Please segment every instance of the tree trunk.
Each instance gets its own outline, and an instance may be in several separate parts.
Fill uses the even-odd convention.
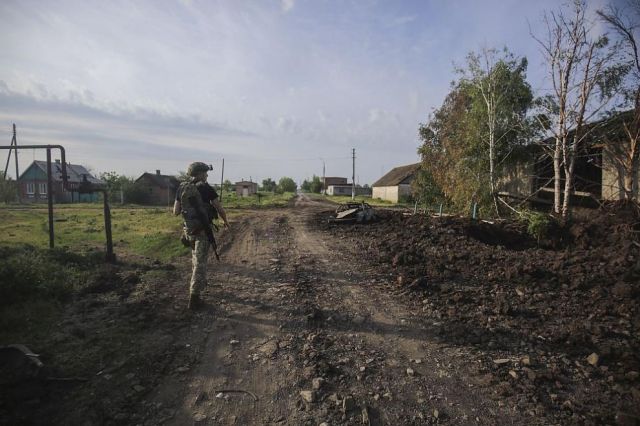
[[[571,204],[570,202],[572,190],[573,179],[575,164],[575,152],[572,152],[568,167],[565,166],[565,180],[564,197],[562,207],[562,218],[565,220],[569,218],[570,208]]]
[[[560,138],[556,137],[556,142],[553,159],[554,173],[554,202],[553,206],[555,214],[559,214],[561,210],[561,157],[561,143]]]

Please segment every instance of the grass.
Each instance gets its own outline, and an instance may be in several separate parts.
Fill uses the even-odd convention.
[[[225,192],[223,195],[222,203],[225,209],[242,208],[271,207],[285,207],[295,195],[295,193],[287,192],[280,194],[269,192],[259,192],[258,194],[247,197],[238,197],[235,192]]]

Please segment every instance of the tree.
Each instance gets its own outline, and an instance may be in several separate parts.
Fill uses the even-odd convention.
[[[457,70],[462,76],[462,84],[469,85],[472,104],[470,112],[474,135],[484,143],[488,151],[488,178],[495,211],[499,214],[497,191],[498,166],[508,157],[524,132],[527,112],[533,100],[531,89],[526,80],[527,59],[523,58],[518,59],[505,48],[500,53],[497,49],[484,49],[479,53],[471,52],[467,57],[467,68]]]
[[[630,200],[638,196],[638,188],[633,186],[638,179],[638,171],[640,159],[640,62],[638,48],[638,37],[637,32],[640,27],[640,0],[628,0],[627,7],[623,10],[611,5],[607,9],[596,11],[599,16],[621,39],[624,57],[630,70],[623,92],[626,103],[632,105],[633,110],[628,119],[623,119],[621,124],[624,131],[623,137],[618,140],[605,140],[604,149],[618,169],[623,171],[623,190],[625,199]]]
[[[232,182],[230,180],[226,179],[223,183],[223,190],[226,192],[231,192],[234,190],[234,186]]]
[[[264,191],[271,192],[275,192],[277,184],[271,178],[267,178],[262,181],[262,190]]]
[[[297,184],[291,178],[287,177],[282,177],[279,181],[277,186],[277,190],[275,190],[279,193],[290,192],[295,192],[297,188]]]
[[[311,189],[311,182],[305,179],[302,183],[300,187],[300,189],[304,192],[311,192],[310,187]]]
[[[547,30],[546,39],[534,38],[541,46],[552,84],[552,93],[540,99],[539,104],[545,120],[542,124],[554,139],[554,146],[549,148],[553,155],[554,178],[554,212],[566,219],[570,213],[570,195],[573,189],[575,160],[590,133],[596,130],[596,126],[585,126],[589,121],[598,116],[617,94],[617,90],[626,69],[613,61],[619,44],[611,44],[606,35],[592,37],[594,23],[586,17],[586,5],[584,0],[573,0],[571,12],[560,11],[545,13],[544,20]],[[561,188],[564,175],[564,192]]]
[[[427,124],[420,124],[419,135],[423,142],[418,151],[422,159],[421,170],[413,187],[415,194],[422,199],[445,199],[459,210],[466,210],[475,202],[484,207],[492,206],[497,212],[496,185],[510,159],[513,148],[523,143],[526,128],[525,117],[533,98],[530,87],[526,81],[527,60],[516,58],[505,49],[502,53],[486,49],[479,54],[473,53],[469,54],[466,68],[456,70],[462,78],[452,84],[452,89],[445,99],[442,106],[433,113]]]
[[[9,178],[5,178],[4,174],[0,174],[0,201],[6,203],[13,202],[17,200],[17,191],[16,182]]]
[[[320,177],[315,175],[313,175],[312,179],[309,184],[309,191],[313,193],[321,193],[323,188],[323,183]]]

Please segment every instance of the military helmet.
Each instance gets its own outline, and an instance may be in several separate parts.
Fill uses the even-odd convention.
[[[211,165],[208,165],[202,162],[195,162],[190,164],[187,170],[187,174],[192,177],[194,177],[201,173],[206,172],[213,169]]]

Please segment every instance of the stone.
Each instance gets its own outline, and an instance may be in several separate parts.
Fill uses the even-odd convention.
[[[303,399],[305,401],[308,403],[312,403],[315,402],[316,398],[315,392],[310,390],[303,390],[305,391],[300,391],[300,395]]]
[[[347,413],[351,411],[355,408],[355,401],[353,397],[354,396],[348,395],[343,400],[342,408],[342,412],[346,414]]]
[[[406,371],[407,375],[409,376],[413,376],[415,375],[415,371],[411,368],[407,368]]]
[[[531,360],[530,356],[527,355],[521,358],[521,360],[522,364],[526,366],[530,366],[531,364]]]
[[[208,417],[204,414],[200,413],[196,413],[193,418],[196,423],[205,421],[207,418]]]
[[[587,357],[587,362],[593,366],[598,366],[600,359],[599,355],[595,353],[593,353]]]
[[[231,346],[234,346],[239,344],[241,342],[238,340],[232,339],[234,340],[232,340],[229,342]]]
[[[433,418],[434,416],[437,420],[439,417],[439,413],[438,409],[434,409],[433,412]]]
[[[183,366],[178,368],[175,370],[179,373],[184,373],[189,371],[191,369],[187,366]]]
[[[362,413],[362,424],[368,426],[370,426],[371,422],[370,421],[367,405],[363,406],[361,411]]]
[[[501,365],[506,364],[511,362],[511,360],[509,359],[503,358],[505,359],[494,359],[493,362],[497,365]]]
[[[323,378],[321,378],[317,377],[319,378],[314,378],[312,381],[312,388],[315,390],[320,390],[322,386],[325,381]]]
[[[510,370],[509,373],[509,375],[515,379],[518,379],[518,375],[515,370]]]

